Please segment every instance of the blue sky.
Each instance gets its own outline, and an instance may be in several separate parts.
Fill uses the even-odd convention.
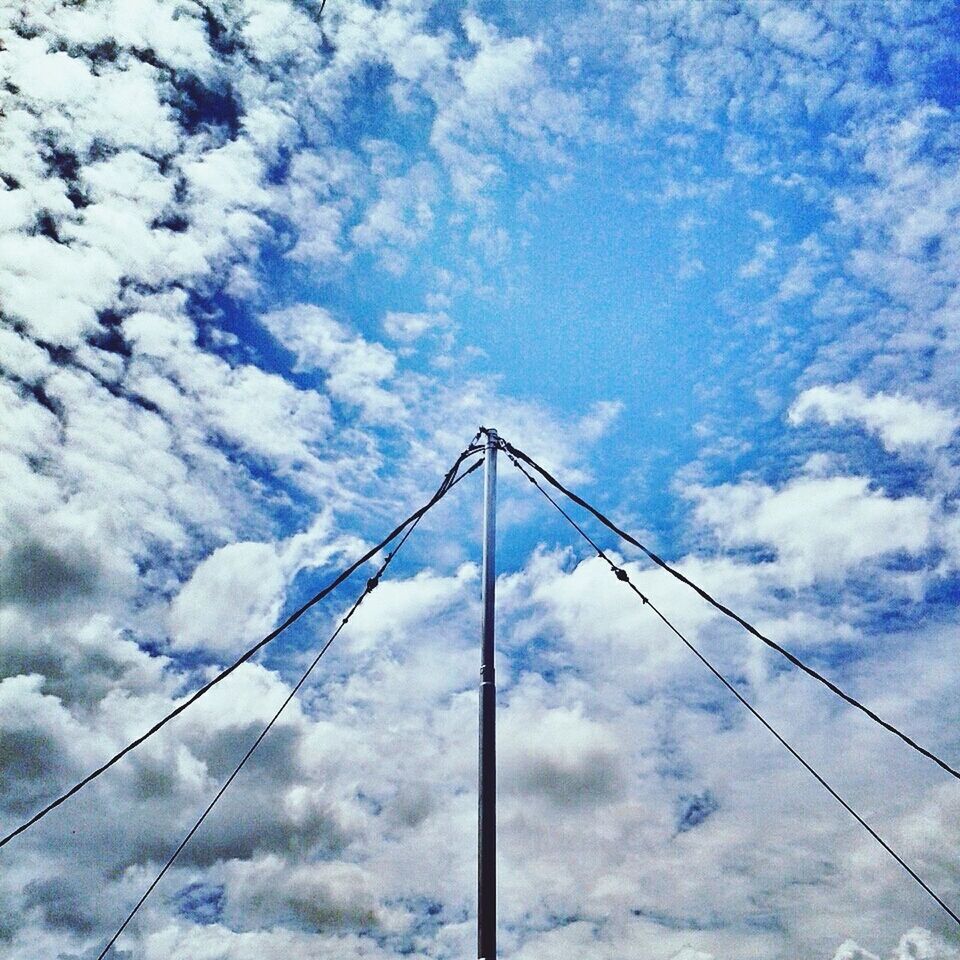
[[[318,0],[90,0],[0,13],[6,80],[0,136],[0,399],[5,424],[0,471],[0,813],[11,825],[109,755],[248,646],[425,497],[480,423],[495,427],[715,594],[947,758],[957,760],[960,362],[960,19],[953,3],[655,2],[433,4],[428,0]],[[500,507],[501,955],[686,960],[795,957],[955,959],[957,938],[940,913],[601,567],[503,459]],[[119,945],[136,956],[454,958],[472,950],[480,483],[471,478],[427,518],[392,570]],[[0,855],[0,945],[11,958],[93,956],[350,602],[366,571],[148,745]],[[951,903],[959,903],[960,808],[952,784],[591,525],[647,591]]]

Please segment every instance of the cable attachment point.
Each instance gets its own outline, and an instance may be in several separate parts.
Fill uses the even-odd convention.
[[[511,453],[509,449],[505,447],[501,447],[512,464],[520,470],[520,471],[533,486],[538,486],[536,479],[524,469],[515,456]]]
[[[509,452],[509,446],[504,439],[497,434],[496,430],[481,425],[478,429],[478,432],[473,442],[475,442],[482,435],[486,435],[489,441],[491,433],[495,439],[494,444],[496,448],[505,452]]]
[[[369,579],[366,584],[366,593],[372,592],[379,584],[382,570],[374,576]]]
[[[612,566],[612,570],[619,581],[629,583],[629,576],[626,570],[622,568],[616,566]]]

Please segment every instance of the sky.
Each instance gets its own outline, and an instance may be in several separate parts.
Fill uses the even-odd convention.
[[[162,717],[424,501],[480,424],[494,427],[723,601],[955,766],[960,760],[960,376],[960,14],[951,2],[467,2],[315,0],[45,0],[0,8],[0,827],[7,832]],[[960,936],[946,915],[609,572],[502,457],[498,512],[499,920],[501,957],[678,960],[958,960]],[[474,474],[431,512],[112,952],[120,960],[237,960],[306,957],[437,960],[473,955],[475,939],[476,750],[481,486]],[[127,758],[0,852],[0,957],[91,960],[100,950],[361,590],[371,566]],[[588,518],[581,519],[603,548],[948,902],[960,906],[960,790],[947,775],[787,664]]]

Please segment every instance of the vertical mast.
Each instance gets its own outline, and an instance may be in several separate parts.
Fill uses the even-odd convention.
[[[486,431],[484,482],[482,585],[482,645],[480,679],[479,720],[478,939],[478,957],[482,960],[496,960],[496,765],[495,720],[496,694],[494,660],[496,567],[495,563],[496,521],[497,432],[491,429]]]

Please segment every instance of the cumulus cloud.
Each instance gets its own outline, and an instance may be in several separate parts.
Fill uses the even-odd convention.
[[[330,514],[321,514],[309,529],[283,542],[237,542],[219,547],[199,564],[171,602],[169,615],[171,643],[174,649],[199,648],[219,653],[240,652],[275,627],[286,594],[295,576],[303,569],[323,566],[347,547],[357,547],[355,539],[334,535]]]
[[[356,865],[332,863],[312,865],[291,869],[290,864],[275,857],[268,857],[259,860],[233,863],[226,877],[231,889],[237,891],[229,903],[228,919],[235,928],[272,926],[279,918],[294,919],[308,930],[327,931],[338,929],[365,930],[379,926],[381,921],[370,878]]]
[[[886,585],[942,548],[960,557],[949,457],[955,419],[955,153],[948,110],[919,103],[910,63],[935,60],[947,47],[908,6],[870,18],[837,6],[631,6],[612,0],[555,24],[490,10],[453,19],[428,4],[333,3],[256,0],[225,3],[96,0],[12,9],[1,17],[7,71],[0,138],[0,368],[0,487],[0,797],[5,825],[17,822],[167,712],[210,668],[269,630],[310,572],[335,562],[422,492],[482,421],[496,426],[574,484],[594,480],[586,453],[635,411],[591,394],[567,417],[471,371],[460,356],[425,370],[409,362],[419,344],[450,344],[466,291],[490,297],[525,241],[512,216],[535,196],[570,183],[597,144],[624,147],[666,205],[730,196],[733,172],[819,201],[831,228],[793,242],[770,214],[748,213],[764,233],[740,274],[770,291],[763,315],[784,366],[795,331],[778,310],[854,319],[845,335],[817,325],[812,385],[790,407],[793,422],[859,423],[893,453],[930,447],[941,454],[929,490],[902,492],[820,456],[818,469],[690,487],[695,516],[734,557],[689,552],[683,568],[784,637],[828,655],[833,642],[851,652],[835,666],[946,750],[955,695],[947,626],[860,634],[881,614],[845,588],[864,570]],[[607,958],[825,955],[949,960],[956,952],[930,932],[941,919],[768,742],[738,715],[600,562],[543,546],[501,578],[502,912],[505,953]],[[118,957],[463,956],[473,944],[477,574],[459,531],[476,526],[476,501],[455,500],[424,521],[395,579],[380,585],[144,910]],[[305,653],[348,599],[343,594],[262,664],[247,664],[146,746],[2,855],[0,939],[13,960],[89,955],[143,889],[285,695]],[[803,744],[858,744],[821,760],[951,892],[956,805],[919,769],[735,638],[677,585],[617,558]],[[504,538],[521,535],[516,487],[504,482]],[[857,183],[833,184],[838,157],[860,164]],[[673,152],[658,174],[646,177],[650,145]],[[689,249],[687,267],[708,276],[713,265]],[[806,591],[800,611],[781,586]]]
[[[275,549],[271,544],[239,543],[221,547],[199,565],[171,604],[171,633],[175,647],[187,648],[197,646],[226,651],[245,649],[255,639],[269,632],[275,624],[287,584]]]
[[[76,555],[33,538],[29,538],[11,547],[0,562],[0,594],[7,603],[46,604],[63,599],[75,599],[95,592],[100,574],[95,558],[83,554],[82,546]]]
[[[960,419],[954,411],[945,408],[933,401],[919,401],[906,396],[885,394],[881,392],[868,396],[856,385],[839,385],[833,387],[823,386],[810,388],[804,391],[791,406],[789,414],[792,423],[802,423],[812,420],[819,420],[831,426],[846,422],[862,423],[868,431],[877,435],[887,451],[907,451],[920,447],[942,447],[949,443],[960,424]]]
[[[715,533],[723,545],[734,547],[762,545],[775,550],[780,570],[790,583],[800,587],[820,579],[841,578],[853,569],[899,552],[916,555],[930,546],[935,505],[917,496],[893,498],[874,488],[866,477],[797,478],[778,490],[754,482],[708,488],[693,488],[688,492],[696,502],[696,519]]]
[[[261,316],[261,322],[283,345],[295,353],[297,370],[319,369],[327,374],[327,387],[334,397],[360,407],[370,416],[398,416],[400,412],[395,398],[380,385],[392,378],[396,364],[396,357],[381,344],[368,342],[362,337],[351,333],[325,309],[309,304],[303,304],[272,313]]]
[[[585,718],[580,710],[559,708],[544,712],[524,705],[520,697],[512,698],[502,731],[502,752],[505,789],[512,789],[528,797],[539,797],[556,804],[593,807],[618,797],[624,789],[625,780],[621,765],[623,746],[611,732],[598,722]]]

